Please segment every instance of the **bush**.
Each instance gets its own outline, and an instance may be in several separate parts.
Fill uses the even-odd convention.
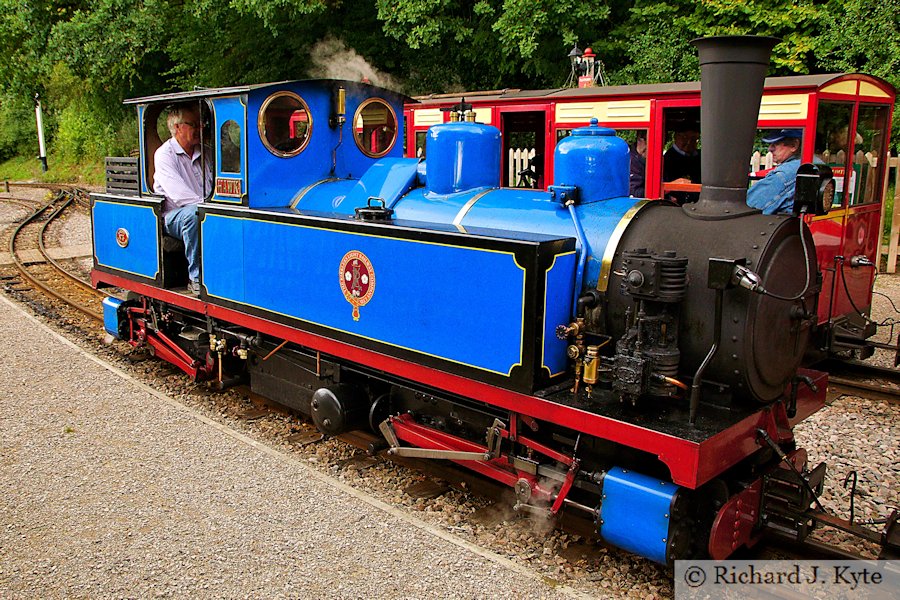
[[[5,96],[0,98],[0,161],[4,161],[15,156],[35,156],[39,154],[34,110],[31,101],[23,102],[16,98]]]

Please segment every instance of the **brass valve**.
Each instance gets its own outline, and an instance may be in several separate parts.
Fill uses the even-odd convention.
[[[584,320],[580,318],[578,320],[567,325],[558,325],[555,332],[558,339],[565,340],[571,337],[578,337],[582,332]]]

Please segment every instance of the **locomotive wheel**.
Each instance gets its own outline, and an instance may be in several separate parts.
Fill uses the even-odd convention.
[[[369,427],[373,433],[380,434],[379,426],[390,414],[390,399],[389,394],[382,394],[376,398],[369,409],[368,420]]]

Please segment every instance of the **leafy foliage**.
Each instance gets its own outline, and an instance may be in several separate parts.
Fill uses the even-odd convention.
[[[570,70],[566,56],[574,43],[594,49],[611,83],[645,83],[696,79],[700,75],[692,38],[718,34],[776,35],[784,40],[773,51],[772,74],[808,73],[839,70],[868,72],[900,85],[900,0],[629,0],[624,2],[571,0],[380,0],[353,2],[345,0],[41,0],[0,0],[0,158],[34,152],[33,96],[39,92],[44,102],[48,140],[57,153],[75,160],[129,149],[134,129],[134,115],[120,104],[124,98],[202,86],[219,86],[319,76],[365,77],[412,94],[511,87],[534,88],[560,86]]]
[[[826,70],[841,71],[858,71],[881,77],[900,90],[900,0],[845,0],[840,12],[823,14],[825,33],[823,37],[820,65]],[[891,138],[894,148],[900,144],[900,104],[894,106],[894,119]]]

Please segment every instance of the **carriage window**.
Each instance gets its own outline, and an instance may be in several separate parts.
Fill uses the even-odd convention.
[[[427,131],[418,131],[415,133],[416,147],[416,158],[426,158],[426,147]]]
[[[307,105],[299,96],[291,92],[278,92],[266,99],[259,112],[258,126],[260,138],[268,150],[277,156],[286,158],[297,155],[305,148],[310,138],[312,125],[312,117]]]
[[[571,135],[572,128],[560,128],[556,130],[556,142],[557,144],[563,139]]]
[[[874,202],[879,200],[881,190],[882,174],[886,166],[882,160],[885,155],[885,142],[890,125],[887,106],[861,106],[859,108],[856,134],[854,139],[852,167],[856,179],[854,192],[851,198],[851,204],[858,204]]]
[[[360,150],[369,157],[377,158],[385,155],[393,148],[397,134],[397,120],[393,110],[384,100],[373,98],[362,103],[357,110],[353,120],[355,141]]]
[[[629,175],[629,194],[633,197],[645,197],[646,189],[646,159],[648,147],[647,142],[647,129],[618,129],[615,134],[626,141],[629,147],[630,170]]]
[[[849,140],[848,131],[853,108],[851,104],[820,102],[817,120],[813,163],[829,165],[833,170],[836,187],[836,191],[833,206],[840,206],[843,202],[845,189],[844,182],[846,178],[846,161],[849,148]],[[850,194],[852,203],[856,185],[855,177],[851,174]]]
[[[224,173],[240,173],[241,137],[241,129],[237,122],[233,120],[228,120],[222,126],[220,132],[221,170]]]
[[[768,171],[776,166],[776,156],[769,150],[778,138],[784,139],[784,134],[790,132],[799,135],[800,145],[796,151],[796,156],[802,160],[803,150],[805,144],[803,128],[766,128],[757,130],[753,144],[753,151],[750,158],[750,171],[751,181],[764,177]]]

